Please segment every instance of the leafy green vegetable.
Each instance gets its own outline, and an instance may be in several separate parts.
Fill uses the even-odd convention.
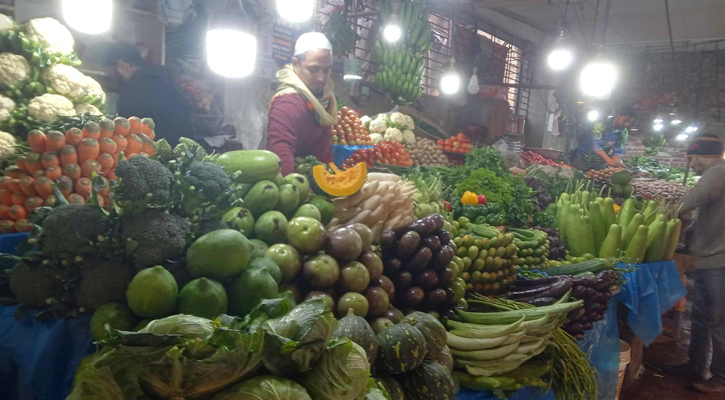
[[[505,178],[500,177],[494,172],[490,170],[481,168],[471,172],[469,176],[458,183],[455,188],[454,196],[460,197],[464,192],[469,191],[478,194],[484,194],[488,200],[500,204],[509,204],[514,200],[512,188]]]
[[[311,400],[311,399],[305,388],[296,382],[278,376],[266,375],[247,379],[223,391],[212,398],[212,400]]]
[[[304,377],[304,384],[311,396],[317,400],[355,400],[362,399],[368,391],[368,381],[370,377],[370,367],[365,350],[355,343],[346,338],[339,338],[330,343],[313,369]]]
[[[513,200],[508,206],[506,213],[506,225],[514,227],[521,227],[527,224],[529,217],[535,212],[535,207],[531,199],[532,191],[526,183],[523,177],[519,176],[514,176],[509,180],[512,189],[514,202]]]
[[[477,147],[467,154],[465,158],[466,167],[467,166],[474,169],[483,168],[490,170],[499,175],[506,175],[511,174],[501,153],[501,152],[494,148],[489,146],[484,146],[482,147]]]
[[[269,320],[263,323],[262,327],[267,333],[265,340],[264,357],[265,367],[275,374],[282,375],[300,372],[307,372],[320,357],[332,338],[337,322],[333,314],[326,310],[326,301],[320,297],[303,302],[285,316],[277,319]]]
[[[157,335],[174,334],[180,334],[189,339],[199,339],[208,340],[213,334],[216,328],[216,323],[207,319],[190,315],[179,314],[156,320],[151,321],[147,326],[143,328],[140,332],[145,333],[152,333]]]
[[[280,298],[274,299],[264,299],[248,314],[244,318],[234,317],[225,314],[220,317],[222,325],[227,327],[245,332],[255,332],[266,320],[282,317],[291,311],[293,307],[287,299]]]
[[[633,155],[627,162],[630,166],[640,168],[650,173],[654,178],[675,181],[680,184],[684,181],[685,169],[679,167],[671,166],[659,163],[656,159],[643,155]],[[695,182],[695,174],[689,174],[687,184],[689,186],[693,186]]]
[[[365,396],[364,400],[392,400],[391,396],[387,391],[385,387],[382,383],[377,381],[375,378],[371,377],[368,381],[368,391]]]

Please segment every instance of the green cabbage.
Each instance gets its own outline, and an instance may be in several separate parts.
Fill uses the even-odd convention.
[[[176,334],[180,334],[189,339],[197,339],[208,340],[212,335],[216,329],[216,325],[213,321],[203,318],[190,315],[181,314],[151,321],[147,326],[139,331],[143,333],[152,333],[157,335]]]
[[[261,376],[248,379],[227,389],[213,397],[212,400],[312,400],[304,387],[291,380],[275,376]]]
[[[333,341],[311,371],[304,377],[304,384],[311,396],[315,400],[363,400],[367,394],[370,375],[370,367],[365,350],[355,343],[346,338],[340,338]]]

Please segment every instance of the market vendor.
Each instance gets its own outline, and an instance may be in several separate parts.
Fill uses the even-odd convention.
[[[608,166],[614,166],[622,164],[621,158],[623,154],[624,147],[628,139],[628,127],[635,115],[635,108],[627,105],[619,109],[614,117],[610,117],[606,121],[596,123],[593,128],[591,133],[580,136],[579,146],[575,152],[573,163],[574,167],[583,171],[596,170],[604,169]]]
[[[278,155],[282,162],[282,175],[294,172],[294,157],[314,156],[323,163],[333,162],[333,156],[330,138],[330,127],[337,123],[337,106],[333,82],[330,78],[333,60],[332,55],[332,46],[328,39],[321,33],[314,32],[301,35],[296,44],[292,62],[276,73],[280,85],[271,102],[269,113],[268,136],[268,149]]]

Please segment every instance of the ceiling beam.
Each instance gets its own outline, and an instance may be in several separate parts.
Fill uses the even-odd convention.
[[[478,0],[473,3],[475,9],[484,8],[506,8],[523,7],[536,5],[557,4],[565,4],[569,1],[569,4],[578,4],[582,2],[579,0]]]
[[[556,32],[556,28],[551,27],[520,14],[512,11],[505,8],[492,8],[492,10],[504,16],[525,24],[542,31],[550,34]]]

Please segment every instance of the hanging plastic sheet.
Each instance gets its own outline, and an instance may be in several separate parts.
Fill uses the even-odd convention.
[[[333,152],[334,162],[340,168],[344,163],[355,151],[359,149],[374,148],[374,146],[361,146],[339,145],[332,145]]]

